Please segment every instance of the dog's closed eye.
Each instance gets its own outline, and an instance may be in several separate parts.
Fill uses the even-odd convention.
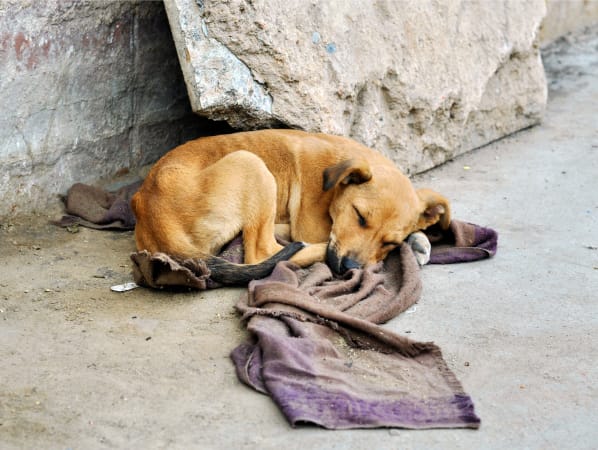
[[[363,228],[367,227],[367,221],[365,218],[354,205],[353,208],[357,214],[359,225]]]

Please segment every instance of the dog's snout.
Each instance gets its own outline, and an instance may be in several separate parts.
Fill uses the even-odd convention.
[[[361,265],[356,261],[346,256],[341,259],[341,272],[345,272],[351,269],[356,269],[361,267]]]
[[[326,253],[326,261],[328,265],[334,272],[338,274],[342,274],[351,269],[361,268],[361,264],[355,260],[347,256],[339,257],[335,250],[332,246],[328,246]]]
[[[326,250],[326,262],[329,267],[336,273],[340,273],[341,271],[341,259],[339,259],[337,254],[333,247],[329,244]]]

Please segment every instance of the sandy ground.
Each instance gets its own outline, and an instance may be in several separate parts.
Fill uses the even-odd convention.
[[[247,335],[233,308],[241,289],[175,294],[141,289],[116,294],[109,287],[130,280],[129,254],[134,250],[132,233],[101,232],[82,228],[76,234],[47,224],[47,215],[1,222],[0,235],[0,391],[0,448],[66,448],[284,448],[288,449],[493,448],[591,449],[598,444],[598,340],[598,33],[596,29],[576,39],[562,40],[545,54],[550,80],[550,101],[544,123],[459,158],[414,180],[417,185],[433,187],[452,199],[455,217],[494,227],[500,232],[499,254],[492,260],[464,265],[432,266],[423,268],[424,294],[418,305],[386,326],[417,339],[435,341],[475,402],[483,426],[478,430],[374,430],[328,431],[313,427],[290,428],[268,397],[253,391],[238,382],[228,355]]]

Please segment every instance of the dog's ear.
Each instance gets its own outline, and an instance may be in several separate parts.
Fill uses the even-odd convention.
[[[365,159],[349,159],[341,162],[333,166],[326,168],[323,173],[323,190],[327,191],[340,184],[346,185],[351,184],[360,184],[369,181],[372,177],[369,164]]]
[[[417,228],[421,230],[425,229],[434,224],[438,223],[444,231],[449,227],[451,219],[450,205],[447,199],[443,196],[430,189],[420,189],[416,191],[420,201],[421,209],[421,213],[419,219]]]

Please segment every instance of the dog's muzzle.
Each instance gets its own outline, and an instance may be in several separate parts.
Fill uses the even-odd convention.
[[[347,256],[339,257],[332,245],[328,245],[326,252],[326,262],[329,267],[337,274],[342,274],[351,269],[361,268],[361,265],[357,261]]]

